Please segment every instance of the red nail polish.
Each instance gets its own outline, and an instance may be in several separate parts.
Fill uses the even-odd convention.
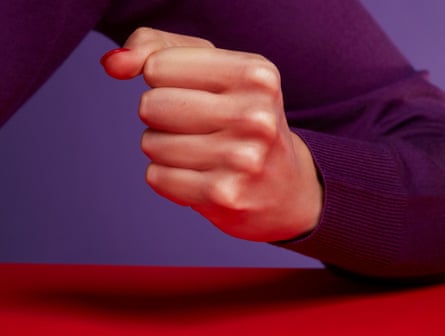
[[[110,56],[111,56],[115,54],[127,51],[130,51],[130,49],[126,48],[118,48],[109,51],[102,56],[100,60],[100,63],[103,67],[105,62]]]

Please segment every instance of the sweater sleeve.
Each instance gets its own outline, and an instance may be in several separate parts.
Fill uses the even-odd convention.
[[[279,245],[319,259],[325,263],[358,274],[376,277],[395,278],[428,278],[445,273],[445,250],[443,242],[445,235],[445,212],[443,206],[445,199],[445,109],[443,93],[433,86],[420,73],[347,102],[317,108],[303,112],[319,118],[330,115],[323,123],[329,130],[316,131],[295,127],[294,131],[304,140],[310,149],[320,173],[324,188],[324,205],[320,223],[310,235],[298,240],[280,243]],[[354,118],[354,123],[330,129],[330,118]],[[289,115],[292,122],[301,111],[290,111]]]
[[[35,91],[39,88],[74,49],[82,39],[96,24],[109,4],[109,0],[98,0],[94,1],[84,0],[38,0],[34,1],[24,0],[17,0],[13,1],[1,1],[0,6],[0,20],[2,29],[0,31],[0,42],[2,49],[0,56],[0,127],[4,124]]]
[[[405,278],[435,275],[445,273],[445,151],[445,95],[430,83],[425,72],[415,71],[357,0],[306,0],[172,1],[159,1],[150,3],[135,0],[117,3],[96,28],[121,43],[136,27],[145,25],[160,29],[199,36],[212,40],[218,47],[259,53],[267,57],[279,67],[282,77],[282,87],[289,125],[294,132],[303,139],[311,151],[324,188],[324,205],[320,222],[315,230],[305,237],[275,244],[319,259],[328,265],[361,275],[389,278]]]

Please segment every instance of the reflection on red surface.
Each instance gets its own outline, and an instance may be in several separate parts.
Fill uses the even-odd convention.
[[[309,332],[313,335],[361,335],[417,333],[431,335],[443,329],[441,321],[445,299],[445,285],[405,288],[366,284],[338,277],[323,269],[267,269],[136,267],[2,264],[0,268],[0,335],[16,335],[149,335],[216,335],[232,333],[251,335],[305,335]]]

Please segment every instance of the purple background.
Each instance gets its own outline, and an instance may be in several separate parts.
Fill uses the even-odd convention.
[[[299,267],[320,267],[317,261],[265,244],[242,241],[226,236],[188,208],[179,207],[159,197],[144,184],[144,174],[147,161],[139,149],[139,140],[143,127],[137,117],[137,106],[140,93],[146,90],[141,80],[121,82],[108,79],[98,64],[98,60],[104,52],[116,46],[98,33],[91,33],[51,79],[9,122],[0,132],[0,261],[173,265],[213,265]],[[445,88],[445,42],[443,38],[445,30],[445,2],[438,0],[425,2],[418,0],[367,0],[363,2],[399,47],[417,68],[428,69],[432,72],[432,81]]]

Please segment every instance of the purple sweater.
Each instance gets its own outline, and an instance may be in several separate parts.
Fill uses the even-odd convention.
[[[2,48],[0,55],[0,125],[4,123],[41,85],[63,61],[90,30],[96,29],[121,44],[135,28],[143,25],[174,32],[199,36],[211,40],[217,47],[261,53],[276,64],[281,72],[285,105],[290,126],[308,145],[319,170],[325,193],[323,211],[320,223],[312,233],[294,241],[275,243],[280,246],[320,259],[324,263],[358,274],[382,277],[410,277],[445,274],[445,95],[428,81],[425,73],[415,71],[356,0],[239,0],[235,1],[127,0],[15,0],[0,3],[0,17],[3,27],[0,37]]]

